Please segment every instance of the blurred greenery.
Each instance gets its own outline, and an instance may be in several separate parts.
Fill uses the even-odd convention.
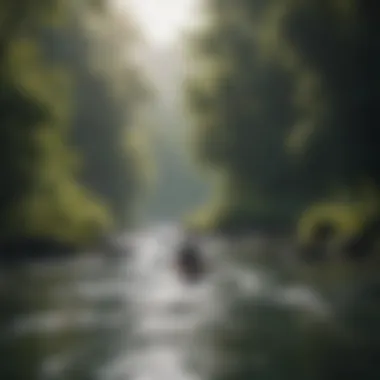
[[[193,153],[200,165],[218,178],[214,194],[217,206],[212,207],[212,216],[202,218],[204,225],[210,228],[251,228],[257,225],[280,224],[294,226],[300,220],[299,229],[303,239],[311,225],[330,219],[344,235],[349,229],[353,233],[379,213],[379,136],[376,107],[379,84],[380,34],[379,14],[376,2],[355,0],[340,1],[252,0],[206,0],[202,12],[206,21],[203,27],[193,33],[186,44],[193,54],[194,71],[187,77],[187,107],[193,123]]]
[[[0,234],[2,239],[31,237],[49,237],[74,245],[90,243],[108,229],[127,226],[136,215],[134,207],[146,183],[146,156],[136,145],[137,126],[136,115],[147,94],[143,79],[133,58],[133,46],[137,33],[127,21],[126,15],[122,20],[106,1],[84,1],[68,2],[59,0],[17,1],[0,1],[0,81],[1,91],[0,112],[2,123],[0,140],[2,185],[0,199]]]
[[[151,95],[135,52],[142,43],[131,19],[104,0],[0,0],[0,145],[2,186],[0,192],[0,239],[21,240],[32,236],[80,246],[92,243],[106,231],[129,227],[145,212],[150,219],[173,219],[182,216],[189,225],[228,233],[246,231],[295,232],[301,243],[327,239],[322,227],[332,225],[339,244],[350,240],[352,255],[367,249],[359,238],[372,235],[365,229],[379,219],[380,158],[377,103],[380,80],[380,12],[376,0],[204,0],[203,16],[207,22],[187,40],[191,64],[186,86],[187,117],[183,114],[177,98],[182,77],[175,53],[164,49],[144,57],[147,71],[163,81],[161,103],[145,107]],[[379,256],[355,264],[338,256],[334,240],[333,253],[320,244],[323,259],[311,266],[293,259],[298,249],[288,234],[282,241],[262,233],[257,244],[246,243],[249,259],[231,282],[245,280],[245,270],[267,277],[262,296],[244,298],[242,290],[235,298],[221,291],[222,299],[230,306],[230,314],[219,313],[223,323],[208,329],[219,358],[207,364],[216,366],[213,379],[241,378],[280,379],[379,379],[378,284],[371,282],[378,277]],[[79,335],[62,332],[55,337],[28,336],[18,340],[15,336],[0,340],[0,355],[7,379],[38,378],[41,361],[52,354],[75,349],[77,341],[92,346],[91,333],[82,329]],[[0,284],[4,310],[0,317],[2,334],[14,318],[39,310],[55,310],[50,300],[60,298],[50,294],[56,274],[48,267],[52,280],[44,282],[34,279],[34,297],[27,297],[33,281],[4,270],[12,282]],[[286,303],[285,290],[298,285],[317,290],[326,309],[307,310]],[[194,159],[210,183],[210,188],[194,172],[184,151],[189,129]],[[59,305],[64,316],[83,307],[80,297],[75,305]],[[242,248],[226,249],[231,270]],[[149,202],[141,202],[154,181],[157,186]],[[108,280],[94,273],[94,281],[109,287]],[[92,294],[106,293],[104,303],[113,302],[109,292],[96,289]],[[95,368],[100,360],[85,360],[84,366]],[[141,113],[151,115],[150,123],[141,123]],[[66,282],[76,282],[70,266]],[[99,345],[106,351],[111,347],[101,337]],[[70,287],[58,287],[65,296]],[[262,254],[264,261],[250,259]],[[314,294],[308,294],[307,301],[314,301]],[[89,278],[79,273],[86,285]],[[114,271],[109,277],[120,280]],[[283,265],[279,272],[273,263]],[[209,188],[213,195],[206,201]],[[235,358],[237,366],[228,366]],[[76,378],[90,378],[84,374]]]

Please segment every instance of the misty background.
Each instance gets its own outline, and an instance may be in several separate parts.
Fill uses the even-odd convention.
[[[380,6],[373,0],[0,0],[0,378],[6,380],[121,380],[220,380],[224,379],[377,380],[380,375],[379,293],[380,205],[380,143],[378,103],[380,82]]]

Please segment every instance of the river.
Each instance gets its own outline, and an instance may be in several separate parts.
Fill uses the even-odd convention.
[[[48,263],[36,263],[8,269],[1,274],[0,380],[96,380],[181,380],[306,379],[380,379],[380,335],[377,328],[380,312],[377,292],[355,293],[360,288],[348,281],[335,281],[334,285],[315,281],[315,276],[299,276],[270,260],[263,260],[253,254],[265,249],[259,240],[249,248],[219,239],[208,239],[201,243],[210,272],[198,283],[186,283],[176,270],[174,263],[176,248],[183,237],[178,228],[150,228],[124,240],[126,245],[133,238],[132,254],[110,259],[96,254]]]

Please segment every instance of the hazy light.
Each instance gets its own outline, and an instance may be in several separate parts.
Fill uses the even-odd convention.
[[[183,28],[191,24],[194,18],[193,8],[195,5],[196,0],[118,0],[124,2],[126,6],[130,6],[130,11],[133,17],[135,17],[138,24],[141,28],[142,32],[151,43],[158,44],[168,44],[177,40],[181,33]]]

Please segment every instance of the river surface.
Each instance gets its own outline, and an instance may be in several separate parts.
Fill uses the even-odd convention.
[[[380,291],[359,291],[360,287],[346,281],[331,283],[311,281],[312,276],[301,277],[290,273],[283,261],[257,259],[264,249],[259,239],[248,247],[210,238],[201,243],[210,273],[198,283],[187,283],[176,270],[175,261],[176,248],[183,237],[180,229],[174,228],[148,229],[125,239],[120,245],[132,245],[132,251],[113,259],[91,253],[74,259],[51,263],[37,263],[4,270],[0,279],[1,305],[0,334],[0,380],[96,380],[153,380],[290,379],[315,380],[336,379],[380,379],[380,336],[377,327],[380,320],[379,303]]]

